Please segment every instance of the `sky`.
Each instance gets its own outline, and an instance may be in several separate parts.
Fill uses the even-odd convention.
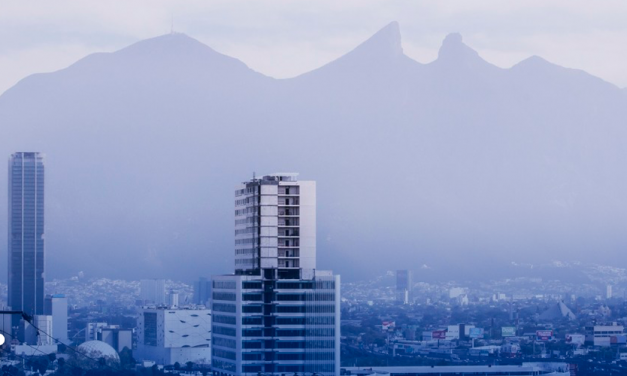
[[[624,68],[627,57],[627,2],[623,0],[584,1],[576,0],[557,0],[548,2],[543,0],[443,0],[433,1],[411,0],[298,0],[133,0],[82,1],[70,0],[3,0],[0,5],[0,94],[29,74],[59,70],[91,53],[114,51],[140,40],[175,31],[186,33],[222,53],[238,58],[255,70],[276,78],[293,77],[316,68],[339,57],[392,21],[400,22],[404,50],[407,55],[423,63],[434,60],[442,40],[449,32],[461,32],[466,43],[478,51],[483,58],[498,66],[507,68],[532,55],[538,55],[561,66],[581,69],[621,87],[627,87],[627,72]]]

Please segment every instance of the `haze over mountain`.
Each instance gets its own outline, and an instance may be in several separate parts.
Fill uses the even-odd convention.
[[[29,76],[0,96],[0,156],[17,151],[43,151],[47,157],[47,277],[64,276],[83,270],[87,275],[131,278],[162,277],[189,280],[202,276],[233,271],[233,187],[256,174],[293,170],[318,182],[318,266],[332,269],[350,279],[389,269],[431,267],[431,276],[496,276],[505,263],[558,259],[602,262],[627,267],[623,254],[627,244],[627,91],[581,71],[561,67],[534,56],[506,70],[486,62],[455,33],[445,37],[437,60],[424,65],[403,54],[398,23],[391,23],[348,54],[318,69],[294,78],[279,80],[267,77],[181,33],[145,40],[113,53],[92,54],[61,71]],[[0,174],[0,195],[6,197],[6,174]],[[6,244],[6,232],[0,230],[0,244]],[[6,227],[6,216],[0,216],[0,226]]]

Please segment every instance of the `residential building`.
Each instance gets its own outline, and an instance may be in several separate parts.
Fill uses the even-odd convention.
[[[171,365],[175,363],[184,364],[190,361],[197,364],[211,364],[211,326],[212,320],[211,311],[207,309],[190,309],[184,308],[176,309],[164,307],[156,308],[144,308],[138,317],[137,348],[133,356],[140,361],[153,361],[160,365]]]
[[[9,160],[8,201],[8,305],[14,310],[23,311],[30,315],[43,315],[44,311],[44,195],[44,163],[43,156],[36,152],[20,152],[11,155]],[[13,326],[19,325],[20,317],[16,315],[13,319]]]
[[[212,343],[212,366],[215,371],[227,375],[242,375],[248,373],[308,373],[322,375],[339,375],[340,301],[340,278],[331,272],[316,270],[316,184],[312,181],[297,181],[297,174],[273,174],[246,182],[237,187],[235,193],[235,275],[214,276],[212,280],[212,308],[213,316]]]

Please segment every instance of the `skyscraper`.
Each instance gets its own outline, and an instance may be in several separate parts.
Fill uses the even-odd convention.
[[[297,181],[297,174],[273,174],[246,182],[237,187],[235,193],[235,274],[212,277],[212,366],[216,371],[229,375],[240,375],[248,373],[338,375],[339,371],[340,301],[340,279],[331,272],[316,270],[316,184],[312,181]]]
[[[8,305],[15,310],[22,310],[31,315],[42,315],[44,311],[44,166],[43,156],[39,153],[33,152],[20,152],[11,155],[9,161],[8,214]]]
[[[396,275],[396,298],[397,302],[404,304],[409,304],[411,297],[411,292],[413,285],[412,276],[412,272],[408,270],[397,270]]]
[[[165,280],[161,279],[145,279],[140,281],[140,298],[145,304],[166,305],[166,299]]]
[[[193,303],[197,305],[207,305],[210,299],[211,285],[211,281],[207,280],[207,278],[201,277],[196,281],[194,282],[193,297]]]

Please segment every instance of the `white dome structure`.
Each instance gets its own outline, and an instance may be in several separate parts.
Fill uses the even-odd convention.
[[[119,356],[115,349],[106,343],[101,341],[93,340],[82,343],[78,348],[78,352],[82,353],[91,357],[98,358],[102,357],[119,362]]]

